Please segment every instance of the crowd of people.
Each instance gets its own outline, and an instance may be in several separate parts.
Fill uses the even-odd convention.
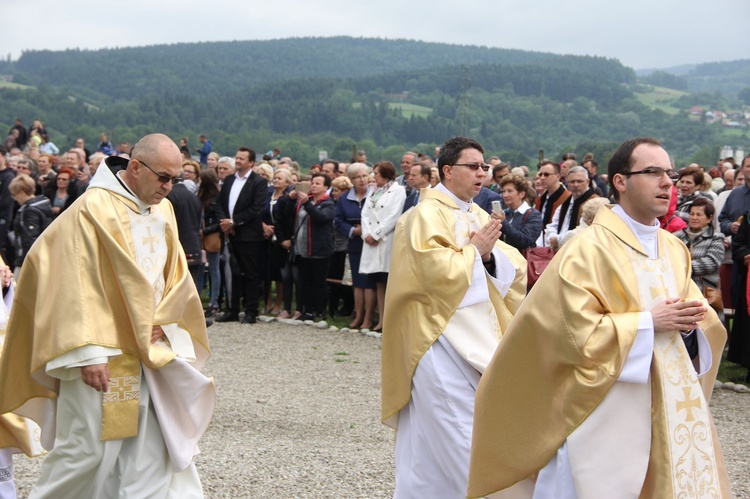
[[[540,161],[535,174],[526,165],[513,168],[494,155],[485,162],[481,144],[459,136],[437,148],[434,157],[406,150],[398,168],[388,160],[370,164],[363,150],[348,162],[326,159],[306,170],[276,149],[261,155],[246,146],[222,157],[203,134],[194,159],[184,137],[179,147],[165,136],[149,136],[134,146],[123,142],[113,147],[105,133],[92,153],[80,137],[68,151],[41,152],[49,141],[41,121],[27,132],[19,120],[10,131],[0,158],[0,247],[22,286],[24,262],[34,243],[68,209],[97,211],[84,202],[93,186],[126,197],[147,221],[132,222],[134,232],[143,230],[142,224],[171,235],[139,202],[155,206],[166,196],[173,214],[189,278],[206,301],[201,321],[255,323],[260,314],[317,322],[336,316],[349,318],[349,327],[383,332],[383,421],[400,430],[397,442],[397,490],[466,491],[472,432],[458,431],[474,419],[474,399],[481,379],[487,385],[484,411],[530,424],[480,447],[483,461],[510,469],[506,481],[477,480],[474,491],[484,493],[508,486],[524,487],[522,477],[498,456],[497,441],[518,449],[526,445],[518,435],[538,433],[545,419],[499,407],[516,390],[506,384],[510,365],[523,372],[540,363],[528,341],[545,342],[555,319],[521,306],[527,295],[526,256],[539,247],[557,254],[528,297],[538,307],[556,306],[580,330],[579,346],[586,343],[585,328],[603,327],[585,310],[598,300],[608,302],[608,311],[652,310],[613,321],[651,333],[648,345],[632,337],[617,340],[648,357],[664,347],[664,360],[693,363],[701,376],[716,368],[717,326],[704,322],[722,315],[724,306],[715,302],[720,264],[733,262],[731,294],[734,321],[728,359],[750,369],[750,331],[746,294],[750,247],[750,155],[737,166],[730,158],[709,169],[695,164],[677,171],[658,142],[648,139],[624,144],[609,163],[608,174],[599,173],[597,160],[589,153],[578,163],[575,154]],[[566,465],[582,447],[572,435],[596,404],[584,399],[571,414],[566,407],[535,407],[552,414],[562,411],[572,426],[550,432],[549,462],[525,452],[524,472],[535,473],[550,491],[571,488]],[[633,358],[597,357],[599,345],[590,345],[592,357],[577,360],[588,368],[608,362],[610,375],[624,369],[629,382],[648,385],[648,371]],[[624,307],[607,288],[592,298],[591,289],[608,285],[626,257],[643,283],[622,275],[621,289],[634,302]],[[687,358],[654,341],[654,332],[682,331]],[[644,294],[643,282],[653,283],[655,268],[676,281],[659,280],[661,302]],[[437,414],[431,400],[445,396],[454,400],[459,414]],[[573,399],[580,395],[564,381],[569,366],[560,363],[558,388]],[[595,398],[621,390],[619,383],[598,382]],[[108,380],[98,370],[83,382],[103,388]],[[427,486],[425,479],[448,464],[454,470]],[[696,287],[717,311],[709,314],[693,292]],[[690,391],[699,382],[690,378],[679,387]],[[190,333],[196,345],[202,341],[204,330]],[[446,449],[433,448],[437,430]],[[150,230],[142,239],[154,252]],[[477,416],[479,428],[487,435],[486,421]],[[153,287],[161,301],[164,282]],[[414,469],[431,469],[422,479]],[[95,175],[101,167],[116,175]],[[680,280],[685,271],[694,288]],[[441,384],[457,391],[446,396]],[[169,169],[156,161],[169,157]],[[649,261],[667,258],[656,267]],[[179,267],[170,269],[182,280]],[[606,458],[600,472],[608,472]],[[182,157],[175,168],[173,156]],[[155,331],[157,339],[168,333]]]
[[[208,296],[207,319],[253,323],[261,313],[285,318],[320,320],[336,316],[351,317],[350,327],[382,330],[393,230],[399,217],[417,204],[424,189],[436,187],[440,177],[434,156],[408,151],[403,154],[399,171],[388,161],[369,164],[365,151],[359,151],[349,163],[327,159],[307,170],[276,148],[259,157],[251,148],[242,148],[233,155],[220,156],[205,135],[198,137],[202,146],[191,151],[186,136],[179,141],[183,159],[180,184],[170,196],[178,214],[181,240],[197,287]],[[481,189],[473,201],[502,225],[500,239],[524,253],[534,248],[548,247],[555,251],[592,222],[598,208],[610,200],[607,174],[600,173],[596,158],[587,153],[579,164],[574,153],[565,154],[560,160],[542,159],[533,174],[526,165],[513,168],[495,155],[488,158]],[[131,145],[123,141],[115,148],[104,133],[92,154],[81,137],[64,153],[54,146],[54,154],[42,152],[41,146],[49,143],[44,123],[37,119],[27,131],[20,118],[7,134],[5,155],[0,158],[0,182],[8,188],[0,191],[0,226],[0,245],[7,260],[19,271],[25,254],[41,231],[83,193],[103,158],[112,155],[129,156]],[[662,228],[674,233],[692,249],[695,282],[719,290],[719,266],[732,263],[731,238],[739,231],[741,217],[750,207],[740,191],[747,185],[744,169],[730,157],[709,168],[694,163],[677,171],[670,210],[660,220]],[[741,273],[734,267],[732,309],[738,299]],[[184,190],[196,196],[200,203],[179,194]],[[750,368],[750,359],[731,355]],[[700,201],[694,218],[691,213],[694,201]],[[741,189],[727,203],[735,188]]]

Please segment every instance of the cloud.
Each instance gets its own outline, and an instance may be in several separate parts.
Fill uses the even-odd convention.
[[[750,19],[750,3],[746,0],[660,0],[632,0],[628,3],[587,0],[525,0],[436,0],[361,2],[346,0],[282,0],[275,2],[253,0],[243,3],[227,0],[217,0],[207,3],[200,0],[133,0],[103,7],[99,1],[79,0],[73,4],[56,0],[2,0],[0,17],[19,21],[5,22],[0,34],[0,55],[18,58],[23,50],[62,50],[68,48],[92,49],[188,42],[241,40],[340,35],[410,39],[471,45],[479,45],[558,53],[594,55],[615,58],[632,67],[667,67],[681,64],[746,58],[750,52],[750,39],[742,33],[742,24],[730,31],[727,20]]]

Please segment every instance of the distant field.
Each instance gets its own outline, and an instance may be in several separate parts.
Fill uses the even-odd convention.
[[[425,117],[429,116],[432,112],[432,108],[428,107],[422,106],[406,103],[393,103],[389,103],[389,108],[392,109],[400,108],[404,117],[409,118],[414,115],[421,117]]]
[[[410,118],[414,115],[421,117],[427,117],[433,112],[432,108],[413,104],[406,103],[388,102],[389,109],[395,109],[400,108],[403,117]],[[352,107],[357,108],[361,107],[361,102],[355,102]]]
[[[32,88],[32,87],[25,85],[9,82],[2,80],[0,80],[0,88],[4,88],[23,89],[27,89]]]
[[[747,128],[732,129],[724,128],[722,130],[722,135],[726,137],[734,138],[739,137],[747,138],[750,134],[750,130]]]
[[[644,104],[654,109],[659,109],[669,114],[676,114],[679,112],[679,108],[673,106],[674,101],[680,97],[689,93],[662,87],[653,87],[652,92],[642,93],[636,92],[635,95]]]

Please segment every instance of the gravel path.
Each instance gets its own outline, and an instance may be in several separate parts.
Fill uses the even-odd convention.
[[[391,497],[393,492],[393,431],[379,423],[380,405],[380,340],[353,333],[328,331],[309,326],[296,326],[276,323],[248,325],[215,324],[209,330],[212,346],[212,357],[206,372],[216,378],[219,400],[212,424],[202,442],[197,464],[207,498],[259,498],[282,497],[309,498],[368,498]],[[750,499],[750,394],[739,394],[725,390],[716,390],[712,400],[713,416],[720,435],[735,496]],[[38,474],[40,460],[15,456],[15,468],[19,497],[25,497]]]

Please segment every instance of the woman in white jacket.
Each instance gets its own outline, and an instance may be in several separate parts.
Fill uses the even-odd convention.
[[[372,329],[376,332],[381,332],[384,313],[384,302],[387,279],[390,263],[393,233],[396,223],[402,212],[406,196],[405,188],[395,183],[396,171],[394,165],[387,161],[381,161],[374,166],[374,175],[376,188],[368,197],[362,209],[362,238],[364,242],[360,266],[360,272],[369,275],[376,284],[379,315],[378,324]]]

